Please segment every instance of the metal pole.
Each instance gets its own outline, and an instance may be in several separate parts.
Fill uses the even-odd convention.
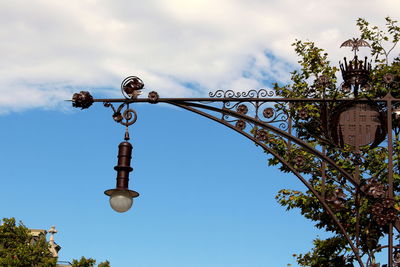
[[[394,195],[393,188],[393,151],[392,128],[392,102],[393,98],[391,94],[390,93],[385,97],[387,100],[387,124],[388,130],[387,128],[388,134],[388,196],[390,200],[393,200]],[[389,223],[388,240],[388,246],[389,244],[388,251],[388,267],[393,267],[393,223],[391,222]]]

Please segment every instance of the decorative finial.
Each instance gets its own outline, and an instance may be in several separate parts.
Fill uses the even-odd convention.
[[[340,48],[343,47],[352,47],[352,52],[353,50],[356,56],[356,53],[359,49],[359,47],[367,47],[371,48],[371,45],[370,47],[369,43],[362,39],[356,38],[352,38],[354,39],[349,39],[341,44]]]
[[[53,226],[47,231],[52,235],[58,232],[55,228],[55,226]]]
[[[76,93],[73,95],[72,102],[73,107],[84,109],[89,108],[93,103],[93,98],[89,92],[85,91],[81,91],[80,93]]]
[[[49,248],[51,253],[52,253],[53,257],[58,257],[58,251],[59,251],[61,247],[56,244],[54,240],[54,234],[58,232],[55,228],[55,226],[53,226],[47,231],[51,234],[49,242],[50,246]]]
[[[139,78],[135,76],[130,76],[123,80],[123,81],[121,85],[121,90],[124,96],[128,99],[136,99],[142,92],[140,91],[144,88],[144,84],[143,81]]]

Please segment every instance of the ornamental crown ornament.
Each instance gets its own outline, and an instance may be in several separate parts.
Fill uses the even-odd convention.
[[[344,63],[340,63],[340,67],[342,75],[344,82],[342,87],[344,91],[349,91],[350,88],[353,88],[355,97],[357,97],[359,88],[369,89],[368,83],[370,80],[371,67],[371,63],[369,63],[366,56],[364,60],[359,60],[357,54],[359,47],[371,47],[364,39],[353,38],[348,40],[343,43],[340,47],[352,47],[352,51],[354,51],[354,58],[348,62],[346,57],[344,57]]]
[[[357,55],[355,55],[353,59],[348,62],[346,57],[344,57],[344,63],[340,63],[340,67],[343,79],[346,85],[349,86],[353,85],[354,86],[361,86],[361,87],[365,86],[370,79],[371,67],[371,63],[367,62],[367,58],[366,56],[364,61],[358,59]]]

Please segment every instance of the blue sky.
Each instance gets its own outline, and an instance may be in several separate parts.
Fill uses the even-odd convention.
[[[134,147],[130,187],[141,193],[131,210],[124,214],[117,214],[109,207],[108,200],[102,191],[115,187],[115,172],[117,145],[122,140],[124,129],[112,121],[111,112],[100,105],[89,110],[65,112],[36,110],[1,117],[2,124],[8,127],[2,132],[1,145],[2,149],[0,174],[4,181],[1,194],[2,208],[2,216],[18,218],[31,228],[48,228],[55,224],[59,232],[55,239],[62,247],[59,259],[68,260],[85,255],[101,260],[109,259],[113,266],[283,266],[293,262],[291,255],[310,247],[313,236],[317,233],[309,223],[295,212],[287,212],[275,202],[274,197],[280,188],[303,188],[292,175],[283,174],[266,164],[266,155],[250,141],[216,123],[186,112],[163,106],[137,104],[139,120],[131,129],[132,143]]]
[[[255,1],[162,1],[40,1],[28,4],[19,0],[0,3],[0,20],[3,26],[0,32],[0,121],[3,128],[0,134],[1,217],[13,217],[24,222],[28,227],[48,229],[54,224],[59,232],[54,239],[62,246],[60,260],[70,260],[81,256],[92,257],[99,261],[110,260],[113,267],[133,266],[138,267],[164,266],[168,267],[205,266],[227,267],[240,266],[285,266],[290,263],[296,266],[292,254],[308,251],[315,235],[326,236],[295,211],[286,212],[273,198],[280,188],[304,189],[293,175],[280,173],[276,168],[267,166],[267,156],[261,149],[231,130],[199,116],[164,105],[134,104],[139,117],[130,131],[134,147],[130,187],[141,194],[129,212],[119,215],[111,209],[103,191],[115,187],[117,145],[123,140],[124,128],[112,120],[111,111],[98,104],[85,111],[75,110],[64,100],[83,89],[88,90],[96,97],[120,97],[119,84],[127,75],[139,75],[147,85],[144,95],[153,90],[158,91],[161,97],[207,96],[208,91],[223,89],[245,90],[271,87],[273,81],[285,83],[297,61],[289,45],[297,38],[314,40],[331,54],[332,61],[337,62],[347,52],[338,49],[341,42],[357,35],[355,20],[359,15],[376,24],[382,24],[384,16],[400,14],[400,6],[396,0],[375,1]]]

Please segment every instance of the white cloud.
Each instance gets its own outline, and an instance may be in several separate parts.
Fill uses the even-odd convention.
[[[336,1],[318,0],[301,1],[295,0],[240,0],[162,0],[130,1],[92,0],[82,1],[52,0],[30,1],[0,1],[0,56],[0,112],[20,110],[27,108],[54,106],[56,102],[70,97],[71,91],[78,91],[82,88],[91,88],[94,95],[109,87],[109,94],[114,95],[119,89],[119,84],[127,75],[137,75],[144,80],[148,89],[158,91],[161,96],[189,96],[203,94],[210,90],[235,88],[252,89],[269,86],[265,79],[284,81],[288,80],[288,72],[297,60],[290,45],[296,38],[313,40],[331,54],[332,62],[337,62],[342,55],[350,52],[339,48],[341,42],[358,34],[354,22],[360,15],[375,24],[384,24],[384,16],[400,14],[398,0],[377,1],[373,0]],[[192,84],[196,85],[196,90],[190,89]]]

